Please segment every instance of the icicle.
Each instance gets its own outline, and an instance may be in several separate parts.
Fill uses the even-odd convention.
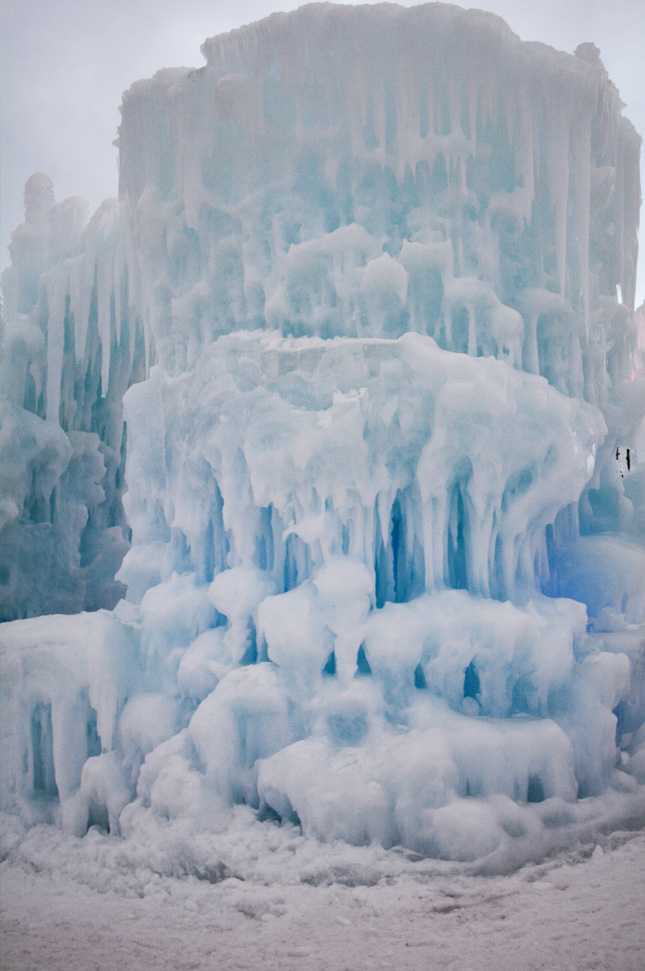
[[[565,297],[566,283],[567,215],[567,207],[569,195],[569,131],[567,115],[563,117],[558,92],[550,89],[545,109],[546,130],[544,134],[546,146],[546,166],[549,196],[553,210],[555,244],[560,296]]]
[[[590,315],[589,286],[589,247],[591,176],[591,133],[590,108],[588,104],[578,102],[571,135],[574,164],[574,202],[580,285],[582,294],[586,336],[589,340]]]
[[[48,420],[58,423],[61,399],[61,385],[63,373],[65,320],[69,285],[69,278],[67,272],[50,272],[45,278],[47,299],[47,394],[46,415]]]
[[[98,331],[102,354],[101,365],[102,392],[104,397],[107,393],[109,384],[111,354],[113,334],[111,308],[111,303],[113,295],[112,284],[112,264],[102,261],[96,266],[97,305],[98,315]]]

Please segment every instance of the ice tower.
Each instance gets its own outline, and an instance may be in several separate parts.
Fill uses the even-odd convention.
[[[40,173],[26,184],[26,221],[12,236],[12,264],[4,279],[6,325],[2,368],[0,596],[4,673],[3,802],[29,819],[53,818],[80,835],[94,822],[127,833],[144,818],[193,819],[196,826],[220,825],[236,802],[301,824],[306,834],[358,843],[374,840],[448,858],[476,859],[500,852],[519,838],[604,813],[610,799],[643,811],[645,774],[645,611],[643,379],[630,381],[636,358],[634,308],[640,141],[592,43],[570,55],[520,41],[498,17],[436,3],[418,7],[309,5],[205,42],[202,70],[164,70],[126,91],[122,109],[119,199],[104,203],[87,225],[82,200],[54,204],[52,184]],[[629,470],[615,459],[630,448]]]

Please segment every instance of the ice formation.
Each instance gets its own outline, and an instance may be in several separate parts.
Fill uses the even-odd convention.
[[[205,42],[205,68],[165,70],[126,91],[122,110],[119,199],[106,202],[89,222],[81,199],[56,204],[48,177],[33,175],[25,190],[26,221],[12,236],[12,265],[6,273],[0,440],[0,594],[3,679],[2,802],[28,820],[52,819],[81,835],[94,823],[125,834],[151,818],[221,826],[233,804],[246,802],[263,816],[299,822],[306,834],[358,843],[374,840],[446,858],[476,860],[544,829],[594,815],[594,798],[637,798],[645,781],[645,536],[643,402],[633,309],[640,196],[637,137],[592,43],[570,55],[521,41],[495,16],[445,5],[353,7],[314,4]],[[630,449],[630,469],[615,460]]]

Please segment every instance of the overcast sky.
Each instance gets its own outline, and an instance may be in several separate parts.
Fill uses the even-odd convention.
[[[294,0],[107,0],[6,0],[0,5],[2,138],[0,143],[2,187],[0,221],[2,267],[8,262],[7,244],[12,230],[23,218],[22,195],[25,180],[35,171],[44,171],[52,178],[58,202],[69,195],[81,195],[89,199],[91,211],[117,191],[116,149],[112,145],[119,122],[120,95],[136,80],[151,76],[159,67],[201,66],[204,62],[199,48],[204,39],[253,21],[277,10],[290,10],[302,5]],[[523,40],[538,40],[571,53],[580,42],[593,41],[600,49],[604,64],[627,106],[624,111],[640,132],[645,133],[645,86],[643,64],[645,48],[645,0],[490,0],[481,6],[502,16]],[[645,300],[645,259],[641,257],[637,302]],[[641,248],[645,252],[645,231]]]

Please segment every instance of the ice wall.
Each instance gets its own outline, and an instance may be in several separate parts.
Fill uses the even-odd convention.
[[[0,363],[0,504],[4,510],[0,534],[0,619],[5,620],[52,612],[68,612],[114,606],[125,590],[114,578],[128,545],[129,531],[121,504],[125,458],[125,446],[121,399],[130,383],[145,376],[142,331],[128,298],[128,275],[117,200],[107,200],[88,223],[86,202],[74,197],[56,205],[51,180],[40,172],[30,177],[25,188],[25,222],[12,234],[12,264],[3,275],[5,325]]]
[[[164,367],[180,371],[193,363],[203,342],[240,327],[276,327],[288,335],[397,336],[408,330],[428,334],[449,350],[500,356],[546,377],[562,391],[595,400],[603,397],[605,367],[615,380],[628,375],[634,330],[616,302],[618,286],[626,308],[633,308],[640,189],[638,171],[639,137],[620,113],[621,103],[593,45],[582,45],[573,57],[538,44],[523,44],[498,17],[437,4],[406,10],[387,4],[374,13],[362,8],[315,4],[205,42],[206,68],[196,72],[161,72],[151,81],[134,85],[124,97],[120,160],[120,191],[139,256],[144,316]]]
[[[406,11],[389,4],[375,12],[318,4],[205,42],[206,68],[167,70],[125,92],[120,140],[120,200],[105,203],[87,227],[86,205],[78,198],[55,204],[51,180],[39,173],[25,187],[26,222],[12,234],[12,264],[3,281],[6,327],[1,382],[3,392],[14,404],[69,431],[98,434],[104,473],[92,472],[106,496],[85,503],[87,522],[68,514],[67,484],[39,495],[36,481],[25,490],[33,502],[3,486],[5,501],[18,509],[2,547],[1,616],[7,619],[41,612],[112,606],[120,591],[109,582],[126,547],[127,531],[120,504],[123,476],[121,396],[158,359],[173,374],[192,366],[209,340],[241,328],[279,329],[285,335],[399,336],[409,331],[430,335],[447,350],[503,358],[568,393],[604,403],[608,388],[629,376],[636,335],[631,315],[640,193],[637,164],[640,140],[620,111],[621,103],[593,45],[583,45],[573,57],[536,44],[523,44],[497,17],[438,4]],[[45,587],[26,581],[32,558],[38,556]],[[53,539],[52,514],[68,538],[69,554]],[[43,518],[44,506],[59,507]]]
[[[358,843],[373,840],[455,859],[484,857],[513,840],[592,816],[604,798],[636,797],[645,778],[645,587],[642,381],[629,380],[637,363],[633,305],[640,143],[592,44],[569,55],[520,41],[497,17],[438,4],[410,8],[315,4],[205,42],[206,68],[164,70],[125,94],[120,135],[120,192],[84,226],[78,201],[55,206],[47,177],[33,176],[26,189],[26,223],[14,233],[11,267],[4,280],[7,321],[2,368],[2,552],[0,594],[6,617],[111,605],[128,588],[117,609],[64,621],[15,621],[2,627],[3,663],[21,687],[8,703],[3,804],[32,819],[55,818],[80,835],[93,823],[128,833],[154,818],[209,829],[241,801],[274,819],[299,821],[306,833]],[[115,579],[127,532],[132,544]]]
[[[579,497],[593,469],[596,446],[606,430],[599,412],[491,358],[478,360],[446,352],[419,335],[407,334],[397,340],[282,338],[275,334],[243,334],[222,337],[208,347],[192,371],[173,379],[156,367],[149,380],[131,389],[125,398],[129,437],[127,512],[135,543],[121,573],[133,595],[144,557],[159,578],[190,571],[206,583],[227,567],[259,569],[279,593],[300,585],[336,558],[347,557],[368,567],[372,603],[408,601],[425,590],[460,588],[480,596],[519,600],[549,578],[544,529],[561,510]]]

